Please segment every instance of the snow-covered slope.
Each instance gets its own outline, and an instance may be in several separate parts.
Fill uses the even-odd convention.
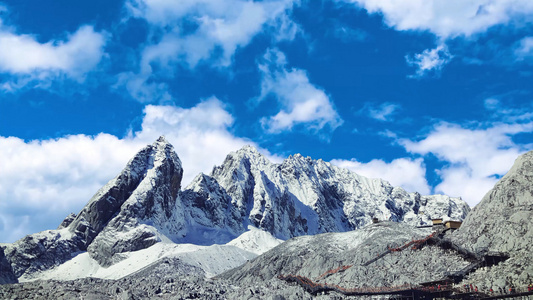
[[[206,276],[211,277],[238,266],[256,257],[256,255],[242,249],[229,245],[201,246],[190,244],[158,243],[150,247],[142,250],[122,253],[122,260],[108,267],[102,266],[86,252],[78,254],[70,260],[50,270],[28,274],[19,278],[19,282],[28,282],[36,279],[43,280],[71,280],[81,278],[90,277],[108,279],[118,279],[143,270],[150,266],[158,263],[164,259],[179,259],[182,263],[190,265],[199,269],[203,270]]]
[[[275,238],[270,233],[256,228],[252,226],[248,226],[249,231],[245,232],[235,239],[226,244],[231,245],[256,254],[256,255],[260,255],[269,250],[277,246],[283,242],[283,240]]]
[[[152,248],[160,243],[186,243],[206,246],[229,243],[257,255],[277,245],[282,240],[297,236],[327,232],[342,232],[359,228],[371,222],[371,217],[412,224],[426,224],[433,216],[462,220],[470,209],[461,199],[444,196],[422,196],[417,193],[409,193],[380,179],[369,179],[322,161],[299,155],[291,156],[280,164],[274,164],[252,147],[248,146],[229,154],[222,165],[214,168],[211,175],[199,174],[185,189],[181,190],[182,165],[172,146],[163,137],[139,151],[128,163],[122,172],[98,191],[78,214],[68,215],[58,228],[30,235],[12,244],[4,246],[5,259],[11,266],[16,277],[35,278],[35,274],[84,258],[91,262],[85,274],[101,274],[102,270],[129,260],[134,252]],[[204,266],[205,271],[213,274],[223,269],[215,266],[212,270]],[[93,261],[99,265],[98,270],[93,270]]]

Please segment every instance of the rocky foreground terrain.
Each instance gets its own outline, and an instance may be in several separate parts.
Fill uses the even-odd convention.
[[[457,286],[471,283],[483,289],[528,285],[533,279],[530,245],[533,240],[533,151],[518,158],[514,166],[467,216],[469,209],[460,200],[442,196],[422,196],[408,193],[381,180],[368,179],[319,161],[295,155],[280,164],[273,164],[255,150],[248,147],[229,155],[223,165],[214,169],[211,175],[200,174],[186,189],[180,189],[181,164],[168,143],[161,139],[140,152],[116,178],[98,192],[77,217],[69,216],[58,229],[28,236],[14,244],[0,246],[0,283],[26,282],[0,285],[0,299],[69,299],[81,297],[88,299],[275,299],[346,298],[337,292],[312,296],[298,285],[278,279],[279,275],[299,275],[318,283],[353,288],[375,288],[399,286],[443,279],[466,270],[457,282]],[[416,227],[437,216],[447,218],[466,218],[461,228],[455,232]],[[91,272],[77,274],[75,280],[65,280],[65,270],[82,261],[90,267]],[[502,252],[508,259],[490,266],[478,264],[479,258],[489,253]],[[145,253],[153,258],[139,262],[138,258]],[[379,216],[382,221],[376,224],[370,223],[373,216]],[[209,246],[209,241],[228,245]],[[103,276],[114,272],[120,276]],[[222,263],[231,257],[232,263]],[[115,209],[113,214],[105,211]]]
[[[491,268],[483,268],[470,275],[466,283],[474,282],[480,287],[487,289],[514,286],[523,287],[533,283],[533,253],[532,249],[533,241],[533,150],[518,158],[511,169],[494,187],[472,211],[466,219],[463,225],[453,236],[454,241],[477,252],[485,250],[508,253],[511,257],[506,261]]]

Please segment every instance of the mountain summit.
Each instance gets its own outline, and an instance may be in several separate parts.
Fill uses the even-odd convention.
[[[263,236],[257,229],[269,234],[270,244],[275,245],[276,238],[283,240],[298,236],[330,232],[343,232],[353,230],[371,223],[373,218],[417,225],[426,224],[434,217],[463,220],[470,209],[464,201],[442,195],[422,196],[417,193],[409,193],[380,179],[370,179],[322,161],[296,154],[277,164],[271,162],[250,145],[229,154],[221,165],[214,168],[210,175],[200,174],[185,188],[180,189],[183,171],[181,161],[164,137],[160,137],[157,141],[139,151],[119,174],[98,191],[77,215],[69,214],[56,230],[49,230],[27,236],[12,244],[4,246],[4,258],[12,267],[13,274],[18,278],[47,270],[70,260],[81,253],[85,253],[100,266],[107,267],[117,264],[134,252],[149,248],[158,243],[173,245],[186,243],[201,245],[225,244],[240,237],[234,244],[250,243]],[[261,252],[256,245],[251,247],[256,253]],[[242,254],[242,260],[252,254]]]

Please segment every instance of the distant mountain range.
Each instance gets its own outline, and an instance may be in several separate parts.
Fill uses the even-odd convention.
[[[217,245],[241,258],[218,269],[218,273],[237,265],[293,237],[331,232],[346,232],[366,226],[375,218],[414,225],[428,224],[433,217],[462,221],[471,209],[460,199],[441,195],[423,196],[417,193],[409,193],[380,179],[370,179],[320,160],[315,160],[297,154],[286,159],[280,164],[274,164],[250,145],[228,155],[222,165],[215,167],[210,175],[200,174],[184,189],[181,185],[183,171],[181,162],[173,148],[162,136],[157,141],[141,150],[131,159],[123,170],[96,193],[79,213],[68,215],[57,229],[29,235],[14,243],[2,246],[2,267],[13,270],[2,281],[13,282],[15,277],[23,281],[44,278],[62,278],[54,269],[65,263],[82,260],[89,270],[77,272],[76,277],[94,276],[97,268],[109,268],[134,257],[136,252],[161,244],[154,255],[161,257],[177,252],[192,252]],[[153,258],[137,263],[132,272],[157,259]],[[191,251],[175,250],[184,245],[191,245]],[[196,257],[193,261],[198,265],[202,265],[202,258]],[[125,277],[128,271],[117,272]]]

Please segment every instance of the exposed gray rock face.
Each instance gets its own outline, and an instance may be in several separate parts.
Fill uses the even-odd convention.
[[[409,247],[402,251],[389,254],[369,265],[364,264],[385,251],[388,247],[395,248],[414,240],[422,239],[432,233],[428,229],[418,229],[402,223],[386,222],[371,225],[358,230],[342,233],[328,233],[311,236],[302,236],[291,239],[242,266],[224,273],[219,278],[229,280],[236,284],[245,285],[252,285],[271,280],[279,275],[298,275],[306,277],[316,282],[325,282],[338,285],[346,288],[367,287],[399,286],[405,284],[417,284],[443,278],[446,273],[458,271],[470,263],[452,250],[444,250],[436,246],[426,246],[420,249],[413,249]],[[350,266],[344,271],[322,276],[328,271],[337,269],[343,266]]]
[[[110,221],[116,227],[123,226],[132,218],[144,220],[154,216],[163,209],[167,219],[174,208],[175,200],[179,191],[183,172],[180,161],[172,146],[161,136],[155,143],[144,148],[128,163],[126,167],[118,176],[97,192],[69,227],[73,232],[86,232],[88,243],[107,226]],[[164,216],[157,216],[156,225],[160,225],[164,220]],[[119,216],[115,215],[120,211]]]
[[[507,261],[489,269],[482,269],[471,275],[468,281],[487,289],[491,287],[496,290],[513,285],[517,287],[523,287],[533,282],[533,255],[531,249],[533,238],[533,150],[519,157],[509,172],[486,194],[481,202],[475,207],[454,236],[456,242],[476,251],[499,251],[508,253],[511,257]]]
[[[10,264],[7,260],[4,254],[4,251],[2,247],[0,247],[0,285],[3,284],[17,283],[18,281],[13,272],[12,268]]]
[[[66,217],[58,227],[57,229],[59,230],[68,227],[76,218],[76,214],[72,213]]]
[[[173,240],[180,236],[180,231],[184,226],[176,200],[180,189],[183,171],[180,160],[169,143],[162,137],[152,145],[147,147],[138,154],[123,173],[129,178],[136,178],[138,174],[142,179],[121,205],[120,208],[96,237],[88,248],[89,254],[103,266],[108,266],[120,259],[120,256],[114,258],[114,254],[144,249],[160,241],[164,238]],[[133,163],[138,157],[141,163]],[[113,181],[107,185],[117,185]]]
[[[27,236],[6,247],[4,251],[7,259],[11,265],[14,273],[17,277],[21,277],[25,272],[31,273],[45,270],[58,265],[70,259],[85,247],[85,242],[82,237],[72,234],[66,229],[60,230],[49,230]]]

